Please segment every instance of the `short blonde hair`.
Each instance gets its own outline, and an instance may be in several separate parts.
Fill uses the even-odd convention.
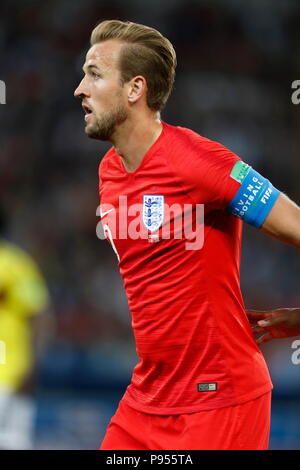
[[[111,39],[117,39],[125,42],[121,50],[118,64],[121,75],[122,84],[127,82],[137,75],[142,75],[146,80],[148,88],[147,101],[149,108],[156,111],[161,111],[167,101],[172,90],[175,77],[175,71],[177,63],[175,51],[170,41],[166,38],[158,31],[153,28],[143,25],[135,23],[116,20],[107,20],[98,24],[91,33],[90,41],[91,45]]]

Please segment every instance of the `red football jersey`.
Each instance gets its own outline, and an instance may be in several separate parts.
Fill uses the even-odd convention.
[[[240,287],[240,264],[242,220],[225,211],[241,184],[229,174],[240,158],[220,144],[203,137],[188,129],[163,123],[162,133],[146,154],[137,170],[130,173],[125,170],[120,157],[112,147],[102,160],[99,167],[101,220],[105,233],[117,255],[131,314],[139,361],[134,369],[132,379],[123,398],[131,407],[150,414],[182,414],[236,405],[253,399],[273,388],[263,356],[255,342],[246,314]]]

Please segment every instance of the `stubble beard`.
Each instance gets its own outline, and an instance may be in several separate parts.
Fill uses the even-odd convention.
[[[85,131],[89,138],[105,141],[110,141],[115,131],[117,126],[123,123],[128,117],[128,113],[125,107],[120,105],[114,109],[109,111],[104,114],[99,118],[95,118],[93,123],[87,125]]]

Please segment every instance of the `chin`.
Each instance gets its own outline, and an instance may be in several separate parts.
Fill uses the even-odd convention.
[[[86,130],[85,132],[88,137],[92,139],[94,139],[101,140],[101,139],[97,133],[90,131]]]
[[[95,136],[97,133],[96,129],[94,127],[90,125],[86,125],[85,130],[85,132],[88,137],[95,138]]]
[[[89,138],[104,141],[109,141],[110,139],[110,135],[107,135],[109,134],[99,132],[99,129],[97,129],[86,127],[85,132],[86,134]]]

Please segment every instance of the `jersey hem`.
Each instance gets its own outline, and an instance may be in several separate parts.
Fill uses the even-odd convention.
[[[268,383],[253,392],[247,393],[240,396],[235,400],[228,404],[228,403],[225,404],[220,401],[220,405],[205,404],[201,404],[196,406],[188,407],[174,407],[164,408],[152,406],[146,406],[140,405],[135,401],[128,398],[125,394],[121,400],[125,402],[129,406],[134,409],[140,412],[153,415],[175,415],[193,413],[204,411],[208,411],[216,409],[231,407],[239,405],[252,400],[261,396],[273,389],[272,383]]]

